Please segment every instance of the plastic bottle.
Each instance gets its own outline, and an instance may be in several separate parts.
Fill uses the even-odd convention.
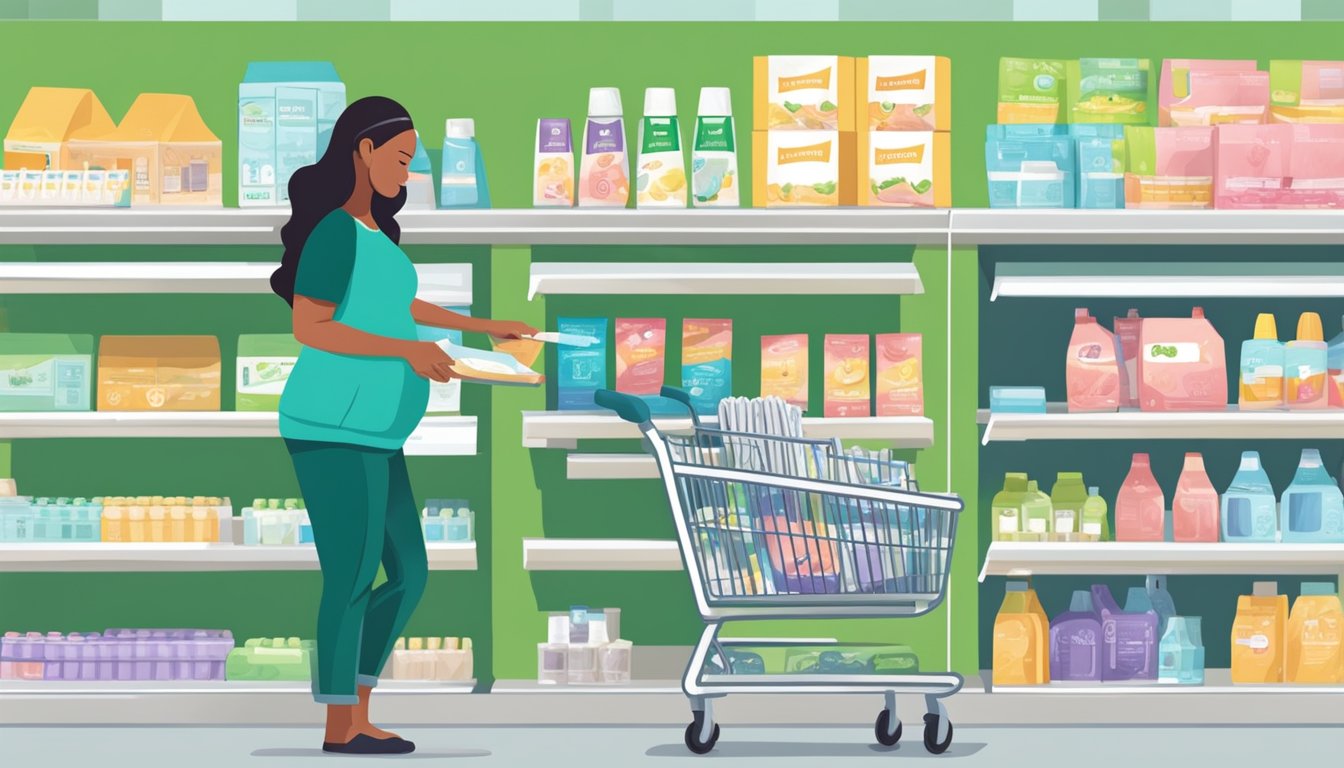
[[[1332,583],[1304,582],[1301,586],[1301,594],[1294,603],[1288,621],[1286,681],[1291,683],[1344,684],[1344,609]]]
[[[1077,308],[1075,312],[1075,325],[1069,344],[1066,363],[1067,403],[1070,412],[1114,412],[1120,405],[1122,379],[1118,351],[1119,345],[1114,335],[1099,325],[1086,308]]]
[[[1022,516],[1024,532],[1042,540],[1052,532],[1053,509],[1050,497],[1039,490],[1037,481],[1028,481],[1027,491],[1022,506]]]
[[[1006,586],[1005,598],[996,617],[993,631],[992,672],[994,686],[1039,685],[1050,682],[1047,643],[1049,622],[1036,594],[1026,582],[1010,581]]]
[[[1117,496],[1115,515],[1116,541],[1141,542],[1163,541],[1165,532],[1165,497],[1151,470],[1149,453],[1135,453],[1133,457],[1131,468]]]
[[[1141,335],[1142,352],[1139,358],[1139,403],[1142,410],[1161,412],[1205,411],[1224,411],[1228,403],[1227,371],[1224,341],[1200,307],[1194,307],[1189,318],[1144,318]]]
[[[1187,453],[1183,470],[1179,479],[1172,507],[1174,541],[1190,543],[1215,543],[1219,540],[1220,524],[1220,508],[1218,494],[1207,475],[1202,455],[1198,453]]]
[[[1018,535],[1025,527],[1022,516],[1022,508],[1027,490],[1027,475],[1019,473],[1006,473],[1003,489],[995,495],[992,501],[992,517],[995,522],[992,533],[992,539],[997,541],[1016,540]]]
[[[1191,685],[1198,685],[1203,683],[1202,663],[1196,666],[1199,661],[1200,653],[1189,631],[1187,617],[1176,616],[1169,619],[1165,630],[1161,635],[1159,647],[1158,679],[1160,683]]]
[[[1240,466],[1229,487],[1222,497],[1221,508],[1222,540],[1228,542],[1260,542],[1271,543],[1277,540],[1278,528],[1276,499],[1268,475],[1264,470],[1258,452],[1248,451],[1242,454]]]
[[[1287,405],[1291,409],[1322,409],[1328,407],[1329,395],[1327,390],[1328,346],[1325,342],[1321,318],[1316,312],[1305,312],[1299,318],[1296,340],[1288,342],[1285,352],[1285,384]]]
[[[1279,341],[1274,314],[1262,313],[1257,316],[1253,338],[1242,343],[1241,354],[1239,394],[1239,407],[1243,410],[1258,410],[1282,408],[1285,404],[1284,374],[1285,346]]]
[[[1315,449],[1304,449],[1294,479],[1282,495],[1280,506],[1280,530],[1283,542],[1344,543],[1344,495],[1323,466],[1319,452]]]
[[[737,178],[738,171],[735,134],[730,89],[722,87],[703,87],[700,93],[692,155],[692,207],[738,207],[740,203],[740,185]]]
[[[636,207],[641,208],[685,208],[687,200],[687,183],[679,123],[677,116],[675,90],[671,88],[647,88],[645,92],[644,115],[640,123],[638,136],[639,148],[636,166]]]
[[[264,509],[266,505],[266,499],[256,498],[251,506],[242,509],[243,529],[243,544],[249,546],[255,546],[260,544],[260,533],[258,511]]]
[[[491,207],[490,198],[482,153],[475,137],[474,120],[470,118],[456,118],[446,120],[442,159],[442,168],[440,186],[439,207],[446,209],[458,208],[475,209]]]
[[[1088,496],[1082,473],[1072,472],[1060,472],[1051,493],[1051,499],[1053,511],[1052,530],[1057,534],[1072,536],[1081,532],[1081,522],[1083,509],[1088,499]]]
[[[1138,407],[1138,360],[1141,348],[1140,339],[1143,321],[1137,309],[1131,307],[1125,317],[1114,318],[1113,327],[1120,350],[1120,358],[1125,387],[1123,391],[1120,406],[1124,408]]]
[[[1148,576],[1145,580],[1145,585],[1143,591],[1147,599],[1147,603],[1159,618],[1158,632],[1160,638],[1166,630],[1168,620],[1177,614],[1174,600],[1166,588],[1166,576]],[[1127,598],[1126,611],[1137,610],[1130,607]]]
[[[588,115],[583,143],[578,194],[579,207],[625,207],[629,199],[629,183],[626,166],[627,160],[620,93],[618,89],[606,87],[590,89]]]
[[[574,174],[571,126],[569,118],[542,118],[537,123],[533,202],[534,207],[572,207],[574,203],[573,189],[574,185]]]
[[[451,510],[445,510],[435,504],[431,504],[424,509],[422,522],[424,539],[428,542],[442,542],[446,540],[446,531],[445,512],[451,516]]]
[[[1102,677],[1104,681],[1156,680],[1156,664],[1158,615],[1153,611],[1131,612],[1121,611],[1106,585],[1093,585],[1092,590],[1093,602],[1098,612],[1102,627],[1103,645]],[[1136,588],[1142,597],[1134,594],[1134,599],[1141,604],[1147,602],[1146,591]]]
[[[1344,330],[1329,341],[1327,352],[1327,361],[1328,377],[1327,388],[1329,392],[1329,405],[1333,408],[1344,408]]]
[[[1082,533],[1099,541],[1108,541],[1112,539],[1107,502],[1100,495],[1098,487],[1088,487],[1088,497],[1083,507],[1081,525],[1080,529]]]
[[[1185,620],[1187,633],[1195,649],[1193,672],[1197,679],[1191,684],[1202,685],[1205,679],[1205,649],[1202,639],[1202,619],[1198,617],[1183,617]]]
[[[1074,591],[1068,612],[1057,615],[1050,623],[1050,672],[1053,680],[1101,682],[1102,646],[1102,627],[1093,605],[1091,592]]]
[[[1232,630],[1231,677],[1233,683],[1281,683],[1284,679],[1286,659],[1288,611],[1287,597],[1277,593],[1277,582],[1254,582],[1252,595],[1239,596]]]
[[[408,178],[405,185],[406,195],[404,210],[433,210],[436,206],[435,191],[433,181],[432,165],[417,130],[415,151],[408,165]]]

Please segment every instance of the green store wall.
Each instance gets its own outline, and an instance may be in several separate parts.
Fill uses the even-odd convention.
[[[1336,58],[1342,24],[1123,23],[795,22],[767,23],[118,23],[22,21],[6,23],[7,52],[13,61],[41,62],[40,75],[0,79],[0,124],[7,125],[31,84],[92,87],[117,118],[142,91],[190,93],[224,145],[225,205],[235,205],[236,89],[247,61],[322,58],[335,62],[352,98],[375,93],[400,99],[418,118],[426,147],[440,145],[446,116],[475,116],[498,207],[528,206],[535,119],[567,115],[579,125],[590,85],[620,86],[632,130],[646,85],[675,86],[683,123],[691,123],[701,85],[728,85],[734,94],[741,146],[748,146],[752,54],[934,52],[952,57],[954,68],[953,192],[957,207],[984,206],[983,126],[993,120],[999,56],[1075,57],[1082,56]],[[807,330],[816,348],[825,330],[906,330],[926,333],[927,409],[938,424],[935,447],[918,453],[920,478],[927,489],[951,487],[970,501],[955,558],[951,603],[916,623],[780,627],[781,632],[869,633],[915,645],[929,668],[941,666],[950,635],[953,668],[972,673],[980,664],[978,565],[980,477],[975,407],[981,402],[979,340],[982,270],[973,250],[948,255],[941,249],[665,249],[456,248],[413,248],[416,260],[470,260],[477,266],[475,311],[541,322],[563,313],[634,314],[679,318],[692,314],[732,317],[738,324],[735,392],[755,394],[756,334]],[[411,632],[470,634],[478,639],[478,677],[531,677],[545,612],[581,603],[625,602],[627,635],[641,644],[689,643],[699,627],[681,574],[529,574],[520,567],[523,536],[667,535],[671,531],[660,496],[637,482],[569,483],[563,479],[563,452],[523,449],[520,410],[545,407],[543,392],[467,390],[463,411],[482,418],[477,458],[413,460],[418,496],[469,496],[480,514],[480,568],[475,574],[435,574]],[[6,626],[71,629],[133,623],[226,625],[241,635],[299,634],[311,626],[318,582],[316,574],[4,575],[0,575],[0,616]],[[579,299],[525,301],[527,270],[531,258],[763,258],[914,259],[927,293],[895,301],[819,298],[782,301]],[[257,495],[292,495],[297,491],[282,448],[274,441],[140,441],[22,441],[13,448],[13,470],[27,493],[151,493],[166,483],[182,483],[182,493],[217,488],[239,502]],[[210,333],[220,336],[226,361],[239,332],[283,330],[283,307],[264,297],[4,297],[11,329],[91,332]],[[4,248],[4,259],[274,259],[278,250],[262,248]],[[946,402],[949,300],[951,320],[951,403]],[[744,197],[750,198],[749,154],[742,152]],[[50,55],[52,50],[114,52],[110,56]]]

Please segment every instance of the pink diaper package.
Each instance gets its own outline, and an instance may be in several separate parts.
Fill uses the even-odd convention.
[[[1258,71],[1255,60],[1209,60],[1165,59],[1162,67],[1159,95],[1159,126],[1211,126],[1225,124],[1259,124],[1267,121],[1270,98],[1270,77],[1268,72]]]
[[[1204,411],[1225,409],[1228,403],[1228,386],[1224,341],[1204,315],[1202,308],[1195,307],[1190,318],[1143,318],[1139,362],[1139,405],[1143,411]]]
[[[1344,208],[1344,124],[1270,124],[1266,125],[1223,125],[1215,131],[1215,207],[1233,209],[1290,208]]]

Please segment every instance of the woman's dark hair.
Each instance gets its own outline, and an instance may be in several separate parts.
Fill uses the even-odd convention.
[[[296,279],[302,250],[312,231],[323,218],[346,202],[353,192],[355,181],[353,158],[361,141],[369,138],[376,148],[414,126],[404,106],[389,98],[374,96],[361,99],[349,105],[335,122],[328,147],[323,155],[315,164],[303,167],[294,172],[288,186],[292,211],[290,221],[280,230],[284,251],[280,266],[269,279],[273,291],[292,306]],[[372,201],[372,214],[380,230],[394,242],[399,242],[400,228],[394,217],[407,200],[404,186],[395,197],[383,197],[375,192]]]

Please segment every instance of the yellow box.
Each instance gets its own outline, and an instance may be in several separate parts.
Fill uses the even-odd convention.
[[[833,131],[789,131],[754,131],[752,144],[753,207],[830,206],[852,206],[856,204],[856,175],[855,134]]]
[[[14,170],[25,168],[29,170],[75,170],[68,158],[67,142],[76,135],[101,135],[115,128],[113,121],[93,91],[87,89],[35,87],[29,90],[4,139],[4,168]]]
[[[128,170],[131,174],[131,205],[222,205],[222,144],[200,117],[193,99],[189,96],[170,94],[140,94],[116,129],[96,137],[83,132],[68,143],[70,159],[75,165]]]
[[[99,345],[97,411],[220,411],[221,359],[218,339],[212,336],[103,336]]]
[[[754,58],[753,130],[826,130],[852,132],[856,127],[854,61],[853,57],[833,56],[759,56]]]
[[[909,131],[950,131],[952,123],[952,112],[950,59],[942,56],[871,56],[857,59],[855,65],[857,123],[856,130]]]
[[[857,203],[862,206],[950,208],[952,204],[951,187],[951,141],[949,133],[935,132],[870,131],[858,134],[857,175],[858,180]]]

